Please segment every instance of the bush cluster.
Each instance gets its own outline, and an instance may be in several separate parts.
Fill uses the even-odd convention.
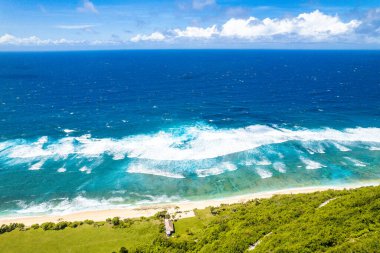
[[[129,228],[132,224],[133,226],[134,220],[132,219],[120,219],[120,217],[115,217],[113,218],[108,218],[107,217],[106,222],[110,224],[115,228]]]
[[[33,229],[37,229],[41,228],[45,231],[50,230],[62,230],[68,227],[73,228],[75,228],[81,226],[85,224],[90,225],[92,225],[96,227],[104,225],[104,222],[95,222],[92,220],[86,220],[84,221],[76,221],[72,222],[66,221],[61,221],[57,223],[51,222],[47,222],[40,224],[42,225],[36,224],[34,224],[30,227]]]
[[[25,225],[21,223],[12,223],[8,225],[3,224],[2,226],[1,224],[0,230],[0,234],[7,233],[5,232],[10,232],[16,229],[23,230],[25,229]]]

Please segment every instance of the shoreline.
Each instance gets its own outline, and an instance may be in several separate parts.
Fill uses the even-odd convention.
[[[38,223],[39,224],[46,222],[73,221],[83,221],[87,219],[97,221],[104,221],[108,218],[119,217],[123,219],[128,218],[150,217],[160,211],[167,210],[170,215],[177,213],[175,217],[179,219],[194,216],[193,209],[203,209],[210,206],[219,206],[222,204],[226,204],[243,203],[253,199],[262,199],[269,198],[275,195],[279,195],[307,193],[330,190],[338,190],[351,189],[363,187],[380,185],[380,181],[371,181],[373,182],[338,185],[336,186],[317,186],[293,188],[262,192],[253,193],[222,198],[191,201],[181,201],[168,203],[145,205],[118,208],[95,210],[85,210],[61,215],[57,214],[50,214],[38,216],[0,217],[0,225],[12,223],[22,223],[28,226]]]

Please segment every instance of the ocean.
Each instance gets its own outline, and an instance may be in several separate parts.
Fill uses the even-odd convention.
[[[271,50],[143,50],[137,51],[40,52],[0,53],[0,216],[22,216],[72,212],[89,209],[98,209],[178,201],[207,199],[297,187],[356,184],[380,179],[380,51],[293,51]]]

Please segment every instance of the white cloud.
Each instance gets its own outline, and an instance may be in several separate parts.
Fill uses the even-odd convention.
[[[311,13],[305,13],[301,14],[297,17],[295,22],[298,29],[298,33],[303,36],[309,37],[322,38],[343,34],[353,31],[356,28],[362,23],[357,20],[352,20],[346,23],[342,22],[338,16],[332,16],[326,15],[317,10]]]
[[[92,28],[96,26],[97,25],[93,25],[86,24],[82,25],[60,25],[56,26],[57,28],[71,30],[84,30]]]
[[[36,36],[24,37],[22,38],[14,36],[10,34],[5,34],[1,36],[0,37],[0,45],[16,45],[27,46],[34,45],[38,46],[43,45],[52,45],[73,44],[77,44],[84,43],[84,41],[78,41],[63,39],[58,39],[54,40],[50,39],[40,39],[40,38]]]
[[[98,13],[98,11],[93,3],[89,0],[82,0],[82,6],[78,7],[77,10],[79,12],[87,12]]]
[[[86,42],[86,44],[94,46],[101,45],[120,45],[124,43],[125,43],[125,41],[119,40],[94,40]]]
[[[293,18],[276,19],[266,18],[262,20],[252,17],[245,19],[235,19],[233,18],[227,21],[222,27],[220,34],[221,36],[248,39],[253,39],[278,35],[296,35],[305,38],[311,38],[317,40],[322,40],[334,36],[349,33],[359,26],[361,22],[357,20],[352,20],[346,23],[340,20],[339,16],[331,16],[324,14],[318,10],[310,13],[303,13]]]
[[[214,0],[193,0],[192,3],[192,7],[195,9],[200,10],[208,6],[211,6],[216,4],[216,1]]]
[[[218,30],[215,24],[213,26],[205,28],[195,27],[188,27],[184,30],[176,29],[173,30],[175,34],[176,37],[180,37],[197,38],[211,38],[213,35],[217,35],[218,34]]]
[[[337,42],[342,41],[347,42],[368,44],[371,43],[380,43],[378,34],[380,33],[380,19],[374,14],[369,18],[360,21],[355,19],[344,21],[337,15],[327,15],[317,10],[312,12],[299,14],[298,16],[283,18],[269,18],[259,19],[255,17],[250,17],[246,19],[232,18],[219,25],[214,25],[207,27],[201,27],[189,26],[183,29],[172,29],[160,32],[160,30],[150,34],[138,34],[128,40],[123,40],[117,36],[113,36],[109,39],[78,40],[56,39],[42,39],[36,36],[24,37],[17,37],[11,34],[0,35],[0,45],[14,45],[18,46],[33,45],[75,45],[79,44],[86,45],[124,45],[132,42],[136,43],[141,42],[159,42],[164,41],[172,43],[174,42],[183,43],[185,39],[194,39],[203,40],[212,39],[213,43],[219,40],[227,45],[232,42],[258,42],[262,43],[269,42],[274,43],[321,42]],[[58,25],[57,28],[70,30],[81,29],[85,30],[90,29],[97,25],[85,24],[78,24],[76,25]]]
[[[302,13],[295,17],[278,19],[279,18],[269,18],[259,19],[255,17],[250,17],[246,19],[240,19],[232,18],[223,24],[219,30],[216,24],[207,28],[190,26],[183,29],[176,29],[167,31],[171,35],[166,37],[162,34],[158,32],[150,35],[144,35],[138,34],[130,40],[134,42],[145,41],[161,41],[166,39],[187,38],[195,39],[226,38],[255,41],[261,41],[266,40],[282,42],[313,41],[325,41],[341,35],[349,35],[354,34],[356,28],[360,26],[361,22],[355,19],[347,22],[342,21],[338,16],[326,15],[318,10],[308,13]]]
[[[161,33],[159,32],[155,32],[149,35],[145,35],[139,34],[135,36],[132,38],[131,39],[132,42],[149,41],[161,41],[165,40],[166,37]]]

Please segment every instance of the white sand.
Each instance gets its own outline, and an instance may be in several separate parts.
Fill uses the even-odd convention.
[[[238,196],[207,200],[195,201],[186,201],[153,205],[128,207],[119,209],[97,210],[83,211],[74,213],[59,215],[49,215],[29,217],[0,218],[0,224],[19,223],[23,223],[28,226],[37,223],[65,221],[82,221],[88,219],[96,221],[104,221],[105,219],[114,217],[127,218],[147,217],[152,216],[159,211],[166,210],[171,214],[178,212],[176,216],[178,218],[184,218],[194,216],[193,209],[202,209],[211,206],[219,206],[223,204],[243,203],[256,198],[268,198],[278,194],[289,194],[308,193],[320,191],[324,191],[330,189],[339,190],[355,188],[372,185],[378,185],[379,181],[362,184],[339,186],[332,186],[312,187],[296,188],[265,192],[249,194]]]

